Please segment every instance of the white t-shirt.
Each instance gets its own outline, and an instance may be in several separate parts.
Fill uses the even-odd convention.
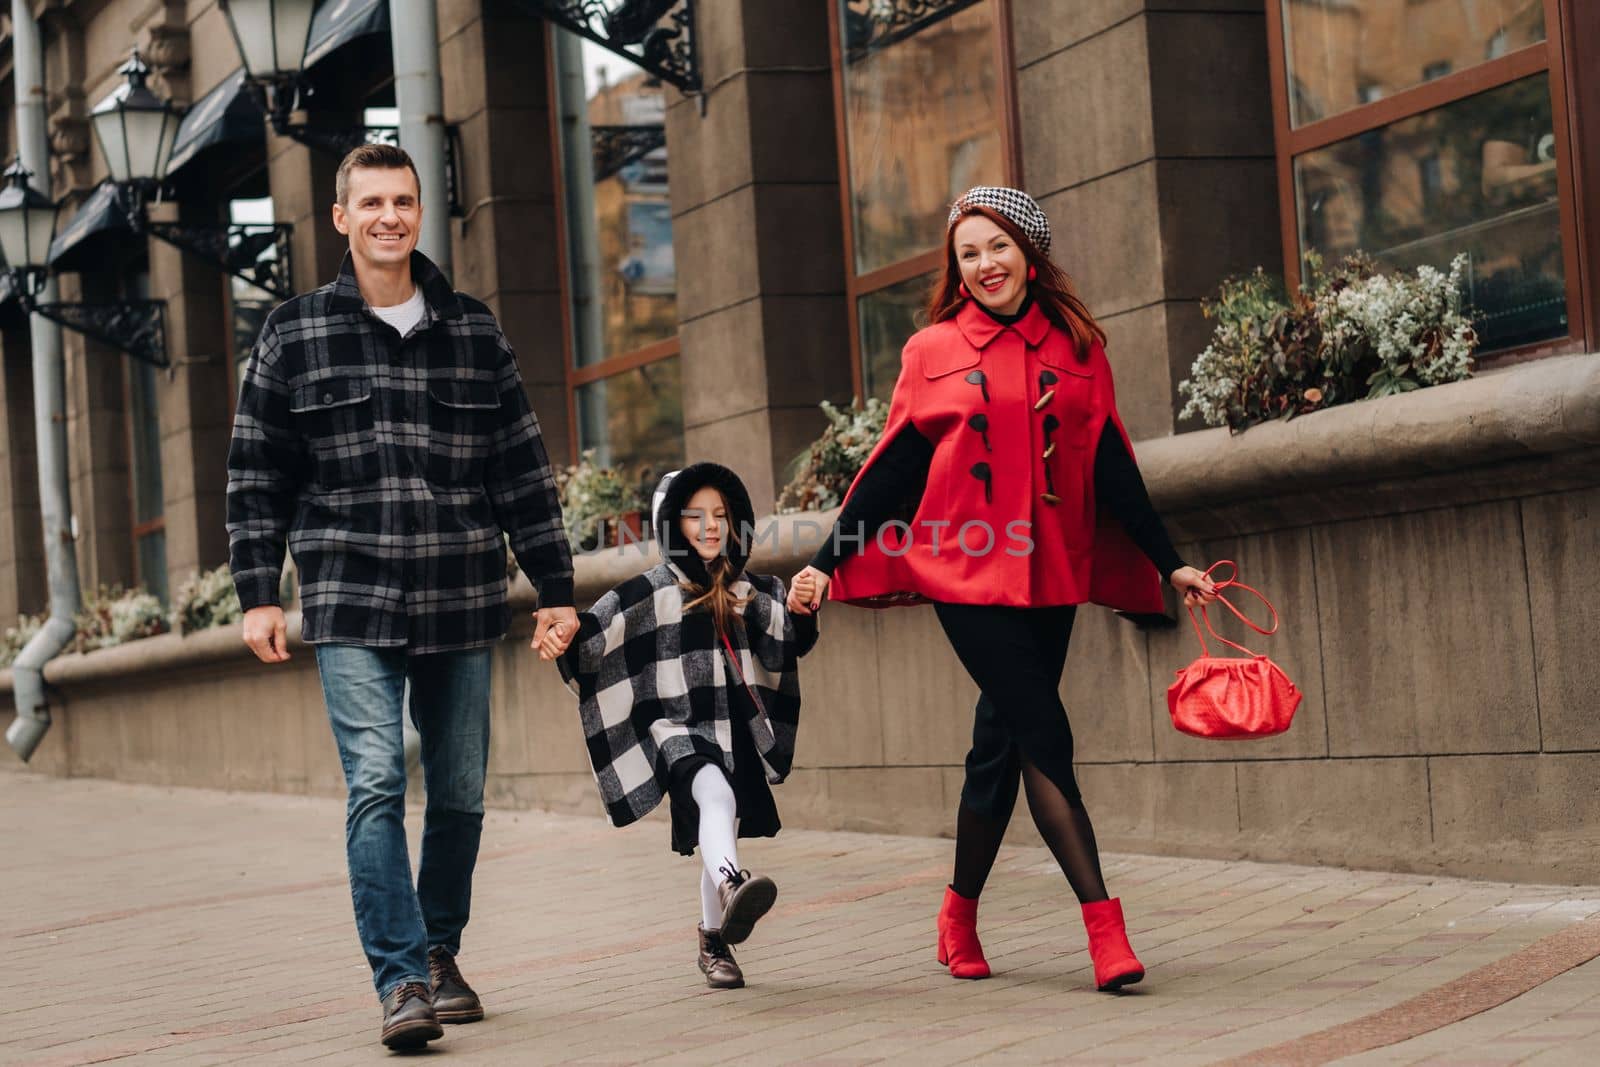
[[[397,331],[403,339],[423,318],[425,313],[425,302],[420,287],[414,287],[412,296],[401,304],[388,307],[372,307],[373,313]]]

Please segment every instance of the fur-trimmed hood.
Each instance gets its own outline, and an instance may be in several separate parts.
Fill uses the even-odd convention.
[[[711,462],[700,462],[664,475],[657,487],[652,498],[652,525],[663,560],[672,563],[693,582],[703,587],[709,585],[710,579],[703,562],[694,548],[683,536],[679,521],[692,495],[708,485],[718,490],[727,504],[730,528],[722,549],[732,565],[732,579],[740,576],[748,563],[755,519],[748,491],[736,473],[724,466]]]

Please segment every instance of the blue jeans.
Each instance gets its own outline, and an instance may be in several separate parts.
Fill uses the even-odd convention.
[[[347,860],[357,928],[381,999],[405,981],[428,983],[427,951],[438,946],[455,955],[469,915],[472,877],[480,843],[489,734],[490,649],[407,657],[405,650],[324,644],[315,646],[322,687],[348,790],[346,830]],[[409,712],[420,735],[426,799],[420,870],[413,889],[404,822],[406,779],[402,721],[407,680],[411,685]]]

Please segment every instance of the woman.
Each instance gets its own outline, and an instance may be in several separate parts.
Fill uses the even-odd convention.
[[[930,297],[927,326],[906,343],[884,435],[850,488],[832,536],[797,580],[788,602],[795,613],[816,610],[824,598],[871,606],[931,602],[954,651],[981,691],[957,822],[954,873],[938,918],[938,958],[957,978],[984,978],[990,974],[976,931],[976,906],[1023,783],[1036,824],[1082,904],[1098,988],[1110,991],[1141,980],[1144,973],[1127,940],[1120,903],[1106,892],[1092,827],[1073,773],[1073,739],[1058,691],[1076,606],[1088,600],[1130,612],[1161,612],[1160,574],[1196,605],[1215,598],[1212,582],[1179,558],[1149,501],[1115,405],[1103,334],[1061,269],[1051,262],[1049,221],[1030,196],[1013,188],[976,187],[955,202],[947,223],[945,271]],[[808,579],[818,591],[808,602],[799,593]]]

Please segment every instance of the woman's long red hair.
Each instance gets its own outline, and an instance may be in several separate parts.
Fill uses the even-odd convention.
[[[1094,343],[1105,344],[1106,334],[1078,295],[1069,276],[1038,250],[1031,240],[1011,221],[992,209],[979,206],[964,207],[956,224],[969,215],[981,215],[997,224],[1023,252],[1028,265],[1034,269],[1036,276],[1026,287],[1049,320],[1072,337],[1078,359],[1085,362]],[[933,324],[953,317],[967,298],[961,294],[962,278],[955,247],[953,224],[948,230],[946,242],[946,265],[942,278],[933,286],[926,309],[927,321]]]

